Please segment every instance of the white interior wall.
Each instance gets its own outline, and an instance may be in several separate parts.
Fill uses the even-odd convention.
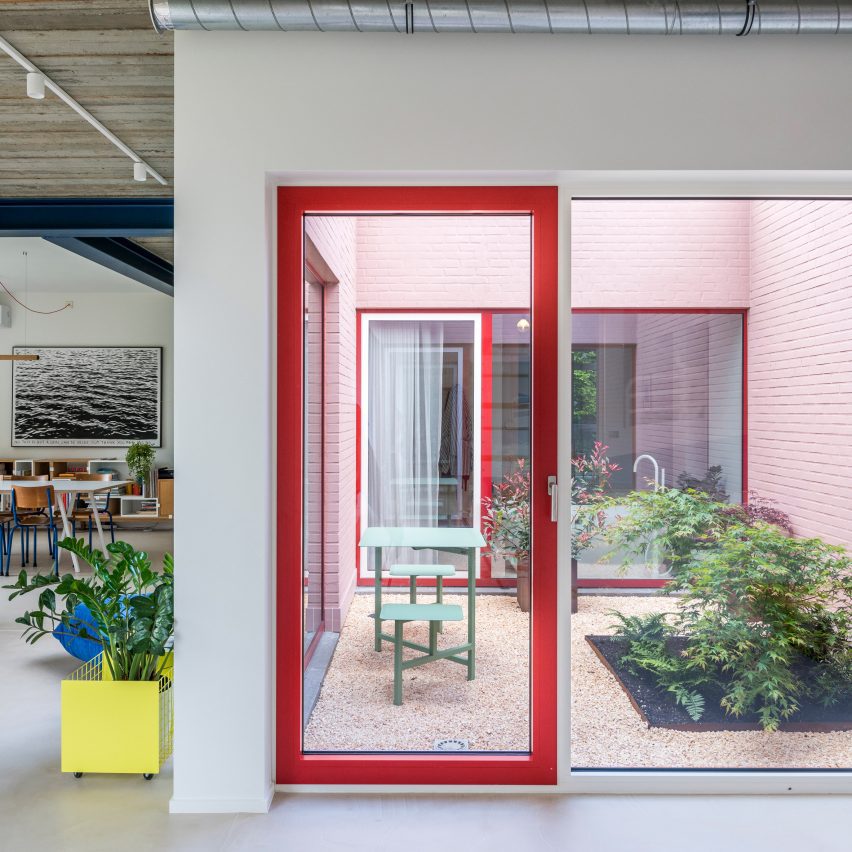
[[[161,427],[162,446],[157,449],[155,466],[171,466],[173,462],[173,299],[136,283],[137,292],[32,292],[25,297],[22,291],[13,291],[19,299],[36,310],[52,311],[71,300],[73,307],[56,314],[43,315],[25,311],[4,293],[0,298],[0,303],[10,306],[12,322],[11,328],[0,328],[0,352],[10,353],[13,346],[158,346],[163,347]],[[0,457],[35,458],[124,458],[126,447],[11,447],[12,363],[0,363]]]
[[[852,53],[847,39],[486,36],[420,36],[182,32],[176,35],[176,266],[175,331],[176,450],[183,478],[193,486],[176,494],[181,523],[176,527],[177,661],[174,811],[263,810],[272,794],[274,726],[274,456],[274,247],[274,184],[279,183],[559,183],[563,241],[560,248],[562,370],[569,374],[568,201],[571,195],[848,193],[852,188],[848,167],[852,112],[841,107],[852,93]],[[269,495],[269,500],[234,501],[228,510],[234,535],[210,535],[209,509],[198,493]],[[767,789],[764,778],[698,778],[707,790]],[[691,780],[645,777],[622,784],[683,792]],[[238,446],[252,448],[245,465],[210,464],[210,459]],[[560,671],[567,672],[567,598],[560,596]],[[560,778],[568,785],[567,725],[561,725]],[[838,779],[811,776],[809,790],[837,789]],[[560,432],[571,432],[564,386],[560,395]],[[621,790],[611,778],[595,778],[585,789]],[[784,775],[774,780],[775,790],[800,790]],[[560,704],[567,709],[567,682],[559,684]],[[277,493],[277,500],[301,489],[295,484]],[[231,566],[241,566],[237,589]]]

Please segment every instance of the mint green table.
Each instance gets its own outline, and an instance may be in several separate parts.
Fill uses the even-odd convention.
[[[383,549],[390,547],[408,547],[414,549],[431,549],[439,552],[466,554],[468,571],[467,596],[467,644],[439,652],[437,657],[431,648],[407,641],[403,644],[437,659],[446,658],[468,666],[468,680],[475,679],[475,605],[476,549],[485,546],[486,542],[478,530],[467,528],[413,527],[367,527],[358,545],[363,548],[371,547],[375,549],[374,566],[375,623],[374,627],[375,651],[381,651],[383,640],[396,643],[397,637],[382,632],[382,564]],[[465,652],[467,659],[457,656]]]

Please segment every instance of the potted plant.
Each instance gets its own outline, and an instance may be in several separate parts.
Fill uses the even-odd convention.
[[[529,469],[524,458],[517,459],[517,470],[505,475],[503,481],[494,485],[492,496],[483,499],[483,516],[482,523],[483,533],[493,553],[505,556],[514,563],[517,577],[517,600],[519,608],[524,612],[528,612],[530,607],[529,571],[530,567],[530,503],[529,490],[530,484]]]
[[[610,461],[606,453],[610,447],[597,440],[590,455],[579,455],[572,458],[572,473],[571,494],[572,504],[571,533],[572,555],[571,566],[572,614],[578,611],[578,557],[582,552],[591,547],[596,537],[603,532],[606,526],[607,518],[603,505],[607,493],[610,489],[612,474],[621,469],[619,465]]]
[[[31,644],[49,634],[73,633],[98,645],[101,652],[61,683],[62,771],[73,771],[78,778],[83,772],[139,772],[150,779],[170,752],[172,719],[173,561],[167,553],[161,574],[154,571],[147,554],[122,541],[107,545],[107,555],[87,547],[83,539],[66,538],[57,544],[90,564],[92,576],[37,574],[31,577],[21,570],[16,583],[5,587],[13,590],[10,599],[37,591],[39,606],[16,619],[24,628],[23,638]]]
[[[134,442],[128,448],[125,459],[129,469],[131,477],[135,480],[139,490],[134,489],[134,493],[145,493],[145,488],[149,481],[150,472],[155,458],[155,450],[150,444],[143,442]]]

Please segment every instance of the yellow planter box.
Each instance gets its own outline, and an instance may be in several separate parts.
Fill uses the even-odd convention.
[[[173,717],[171,667],[168,675],[158,681],[113,681],[108,679],[108,671],[99,656],[74,672],[61,683],[61,768],[63,772],[127,773],[156,774],[172,749]]]

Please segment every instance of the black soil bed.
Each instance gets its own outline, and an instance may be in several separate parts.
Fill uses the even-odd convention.
[[[695,723],[682,707],[676,705],[673,697],[655,684],[651,675],[635,675],[620,663],[629,646],[626,639],[608,636],[585,636],[587,641],[601,661],[614,676],[628,697],[635,710],[649,726],[684,731],[737,731],[762,729],[756,714],[734,718],[726,714],[720,705],[722,691],[704,690],[705,710],[701,720]],[[816,703],[804,703],[796,714],[781,724],[780,729],[787,731],[810,732],[844,731],[852,730],[852,694],[832,706],[826,707]]]

